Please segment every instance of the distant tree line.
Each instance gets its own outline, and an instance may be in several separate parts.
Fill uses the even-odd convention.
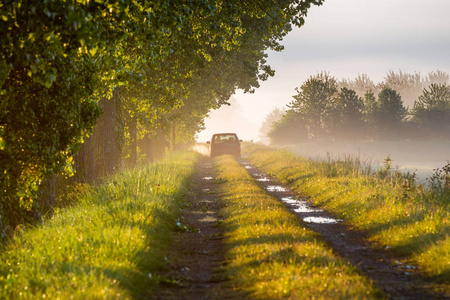
[[[323,0],[229,1],[202,0],[184,1],[122,0],[60,1],[8,0],[0,5],[0,238],[7,236],[20,224],[38,219],[59,203],[55,185],[64,185],[67,180],[75,183],[92,183],[106,174],[116,171],[126,165],[132,166],[141,160],[155,160],[168,148],[175,149],[193,141],[195,133],[202,129],[204,119],[208,112],[228,103],[229,98],[238,88],[250,93],[275,72],[266,63],[266,50],[282,51],[279,41],[295,26],[302,26],[310,5],[321,5]]]
[[[450,139],[450,88],[449,75],[441,71],[432,72],[422,80],[419,74],[405,74],[401,72],[397,73],[389,71],[385,77],[385,81],[379,84],[375,84],[365,75],[360,75],[354,80],[343,80],[339,82],[335,77],[326,72],[322,72],[306,80],[296,91],[293,101],[288,104],[285,112],[279,119],[271,124],[270,130],[266,131],[271,142],[277,144],[288,144],[316,140],[413,140]],[[409,106],[405,106],[404,98],[408,99]]]

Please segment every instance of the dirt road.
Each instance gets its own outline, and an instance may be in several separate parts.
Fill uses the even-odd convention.
[[[184,211],[179,223],[180,230],[173,247],[174,251],[169,255],[170,270],[163,274],[164,278],[170,278],[163,293],[156,295],[154,299],[247,299],[246,295],[232,289],[223,270],[226,263],[221,225],[220,209],[217,199],[217,182],[215,182],[212,167],[212,160],[204,158],[199,165],[192,186],[188,201],[189,205]],[[403,262],[404,258],[393,253],[389,250],[369,242],[364,233],[355,230],[343,220],[339,220],[329,213],[320,208],[314,207],[305,199],[300,197],[254,166],[248,161],[241,158],[240,162],[265,190],[284,203],[295,215],[301,219],[306,227],[319,233],[332,249],[339,255],[349,261],[365,275],[372,279],[389,299],[447,299],[448,295],[440,295],[430,290],[427,286],[427,281],[421,277],[417,267]]]

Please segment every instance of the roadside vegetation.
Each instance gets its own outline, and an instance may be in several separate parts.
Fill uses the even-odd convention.
[[[47,1],[9,0],[0,3],[0,242],[6,241],[18,226],[37,222],[57,205],[59,196],[69,184],[90,184],[109,174],[116,172],[126,165],[135,166],[142,159],[154,161],[162,157],[167,148],[177,150],[194,143],[196,133],[204,128],[204,120],[210,110],[229,104],[229,99],[236,91],[251,92],[275,73],[267,63],[267,50],[282,51],[281,41],[295,26],[302,27],[311,6],[320,6],[324,0],[281,0],[273,2],[204,0],[200,1],[144,0]],[[67,183],[64,177],[71,175],[76,174]]]
[[[401,173],[393,169],[388,157],[380,169],[375,171],[355,157],[350,156],[339,159],[329,158],[323,161],[317,161],[300,157],[286,150],[278,150],[258,145],[248,145],[244,149],[254,163],[317,205],[322,206],[359,229],[366,231],[373,242],[390,249],[404,256],[404,260],[399,264],[404,264],[405,272],[414,272],[416,268],[437,282],[435,288],[445,292],[450,292],[450,226],[450,187],[448,183],[448,167],[436,170],[429,186],[418,184],[414,179],[414,175],[409,173]]]
[[[248,173],[243,167],[230,156],[222,156],[215,160],[216,179],[219,184],[220,197],[223,207],[221,211],[225,233],[225,239],[228,263],[225,268],[233,288],[245,291],[251,298],[262,299],[308,298],[323,299],[371,299],[383,296],[373,286],[370,280],[360,275],[356,269],[349,263],[334,255],[317,234],[303,227],[299,219],[292,214],[282,203],[267,194]]]
[[[106,179],[103,184],[80,192],[76,198],[77,203],[58,212],[50,219],[44,220],[42,224],[18,234],[0,249],[0,299],[122,299],[148,296],[161,279],[153,274],[166,264],[165,257],[171,245],[171,237],[177,225],[177,219],[184,204],[183,200],[199,154],[192,152],[178,152],[170,155],[161,161],[139,168],[119,173]]]

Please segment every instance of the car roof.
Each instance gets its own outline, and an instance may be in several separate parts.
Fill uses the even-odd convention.
[[[217,134],[213,134],[213,136],[222,135],[236,135],[237,137],[237,134],[235,133],[215,133]]]

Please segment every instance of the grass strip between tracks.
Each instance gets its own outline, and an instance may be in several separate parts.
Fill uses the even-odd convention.
[[[412,272],[416,265],[436,282],[435,289],[450,293],[450,215],[448,198],[438,197],[422,185],[412,185],[405,179],[380,178],[375,174],[362,174],[357,159],[333,159],[326,161],[316,161],[300,157],[286,150],[276,150],[260,145],[247,145],[246,152],[254,163],[299,193],[307,197],[316,204],[322,205],[341,218],[361,229],[367,231],[373,241],[390,248],[406,257],[402,265],[406,272]]]
[[[226,267],[226,271],[234,288],[247,292],[251,298],[264,299],[278,299],[282,298],[305,299],[372,299],[381,295],[373,286],[370,280],[362,276],[347,262],[334,255],[330,249],[321,241],[318,235],[302,226],[301,222],[280,202],[266,193],[239,163],[230,156],[215,158],[215,169],[223,208],[221,212],[224,219],[225,238],[228,251],[227,258],[229,263]]]
[[[151,295],[152,290],[160,280],[152,274],[165,265],[165,257],[171,245],[171,237],[183,204],[183,197],[190,179],[193,173],[198,154],[191,152],[172,153],[162,161],[129,171],[123,172],[109,178],[104,183],[88,192],[79,195],[77,204],[58,213],[38,227],[30,229],[17,236],[1,249],[0,258],[0,299],[119,299],[140,298]]]

